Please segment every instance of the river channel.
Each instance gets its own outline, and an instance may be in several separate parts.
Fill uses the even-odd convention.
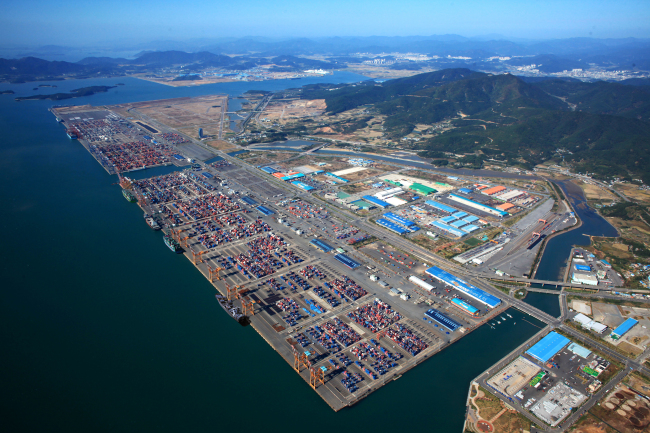
[[[569,180],[553,181],[560,186],[582,223],[580,227],[554,237],[548,241],[534,278],[544,280],[563,280],[562,270],[566,265],[571,249],[575,246],[590,246],[590,236],[617,237],[619,232],[593,209],[587,205],[587,201],[581,188]]]

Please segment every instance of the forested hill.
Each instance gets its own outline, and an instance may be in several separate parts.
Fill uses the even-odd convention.
[[[416,125],[431,125],[444,120],[451,120],[453,129],[419,143],[423,156],[440,157],[446,152],[468,155],[458,161],[477,167],[490,159],[530,168],[539,163],[552,160],[570,162],[578,172],[592,172],[601,177],[640,177],[650,184],[650,87],[604,82],[587,83],[574,80],[557,79],[526,82],[512,75],[495,75],[476,72],[466,69],[448,69],[380,83],[372,81],[350,85],[315,85],[303,87],[303,99],[325,99],[328,112],[334,114],[362,106],[366,107],[368,112],[387,116],[383,124],[387,137],[397,141],[414,130]]]

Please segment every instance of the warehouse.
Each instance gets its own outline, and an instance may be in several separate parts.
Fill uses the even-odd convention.
[[[493,215],[499,216],[501,217],[509,215],[507,212],[479,203],[457,195],[452,193],[449,196],[450,199],[471,207]]]
[[[357,262],[346,255],[344,254],[338,254],[334,256],[337,260],[345,265],[351,269],[354,269],[360,266],[360,263]]]
[[[314,239],[310,241],[310,245],[311,245],[319,249],[325,253],[327,253],[333,250],[334,248],[325,242],[318,239]]]
[[[442,218],[439,220],[447,224],[452,222],[455,221],[456,221],[456,217],[452,216],[449,216]]]
[[[468,216],[463,218],[462,219],[468,223],[472,223],[479,220],[479,218],[475,216],[471,215]]]
[[[417,277],[413,276],[409,276],[408,280],[430,292],[435,289],[435,287]]]
[[[257,209],[257,210],[266,216],[276,213],[264,206],[259,206],[255,208]]]
[[[493,195],[506,189],[504,186],[496,186],[489,188],[482,191],[483,194],[489,195]]]
[[[259,169],[269,174],[272,174],[277,172],[278,171],[272,168],[267,166],[268,167],[262,167]]]
[[[509,203],[505,203],[495,206],[496,208],[501,210],[506,211],[515,207],[513,204]]]
[[[439,202],[432,200],[426,200],[425,203],[426,204],[438,210],[451,214],[457,211],[457,209]]]
[[[299,178],[304,177],[305,175],[301,173],[292,173],[280,178],[282,179],[280,180],[287,181],[288,181]]]
[[[386,208],[391,206],[390,204],[376,197],[369,195],[365,195],[361,197],[367,201],[376,205],[382,208]]]
[[[247,196],[242,196],[240,199],[240,201],[244,203],[250,205],[254,205],[258,203],[253,199]]]
[[[572,283],[575,283],[589,285],[598,285],[598,280],[595,276],[583,273],[575,272],[572,275]]]
[[[456,228],[461,228],[464,226],[468,225],[468,223],[462,220],[459,220],[452,222],[448,225],[450,225]]]
[[[414,183],[410,185],[409,189],[413,190],[423,195],[427,195],[436,193],[438,191],[434,189],[419,183]]]
[[[403,228],[396,224],[385,219],[379,219],[375,222],[380,225],[400,235],[408,233],[409,231]]]
[[[415,223],[407,219],[395,214],[391,212],[389,212],[385,214],[384,213],[383,217],[389,220],[408,228],[415,225]]]
[[[397,187],[391,189],[380,192],[374,195],[376,197],[381,200],[383,200],[389,197],[390,197],[404,193],[404,189]]]
[[[472,316],[477,317],[479,313],[479,310],[471,305],[457,298],[453,298],[452,303],[453,305],[466,313],[471,315]]]
[[[452,216],[458,219],[464,218],[465,217],[469,215],[469,214],[465,212],[459,211],[460,212],[456,212],[451,215]]]
[[[366,201],[362,200],[358,200],[350,203],[352,205],[354,205],[362,209],[372,209],[376,207],[375,205]]]
[[[437,310],[432,308],[425,312],[425,316],[429,318],[453,332],[457,329],[462,327],[463,325],[454,320]]]
[[[576,264],[575,267],[576,270],[579,271],[591,272],[591,267],[587,265]]]
[[[490,308],[494,308],[501,304],[501,300],[498,298],[470,284],[439,268],[434,266],[426,270],[426,273],[430,275],[437,280],[442,282],[462,292],[466,295],[480,302]]]
[[[325,175],[343,183],[348,183],[349,181],[332,173],[329,172],[325,173]]]
[[[460,188],[459,191],[461,193],[466,194],[470,194],[473,192],[470,189],[466,188]]]
[[[518,197],[526,193],[523,192],[525,191],[517,190],[512,190],[510,191],[509,191],[499,195],[498,197],[500,200],[509,201]]]
[[[460,229],[455,228],[438,220],[439,221],[433,221],[428,224],[439,229],[446,233],[450,234],[457,237],[462,237],[464,236],[468,233]]]
[[[308,185],[302,182],[298,181],[292,181],[291,184],[306,191],[310,191],[314,189],[314,187]]]
[[[573,343],[569,345],[568,350],[569,351],[585,359],[589,357],[589,356],[592,352],[589,350],[575,343]]]
[[[395,206],[399,206],[407,203],[407,201],[397,197],[393,196],[394,197],[389,197],[385,199],[385,202],[389,203],[391,205]]]
[[[545,363],[560,351],[571,342],[569,339],[553,331],[552,331],[527,351],[525,353],[538,360],[543,363]]]
[[[612,338],[617,340],[630,330],[633,327],[637,324],[638,324],[638,321],[634,319],[630,318],[629,318],[614,330],[612,332],[610,335]]]

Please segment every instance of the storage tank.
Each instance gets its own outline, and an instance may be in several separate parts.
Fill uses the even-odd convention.
[[[427,290],[427,291],[431,291],[435,289],[435,287],[418,278],[418,277],[413,276],[409,276],[409,281]]]

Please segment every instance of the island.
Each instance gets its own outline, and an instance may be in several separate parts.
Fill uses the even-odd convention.
[[[31,100],[43,100],[47,99],[54,100],[61,100],[75,98],[79,97],[90,96],[96,93],[106,92],[110,89],[117,86],[90,86],[92,87],[87,87],[75,89],[68,93],[60,93],[41,95],[35,95],[23,97],[19,97],[15,98],[16,101]]]

